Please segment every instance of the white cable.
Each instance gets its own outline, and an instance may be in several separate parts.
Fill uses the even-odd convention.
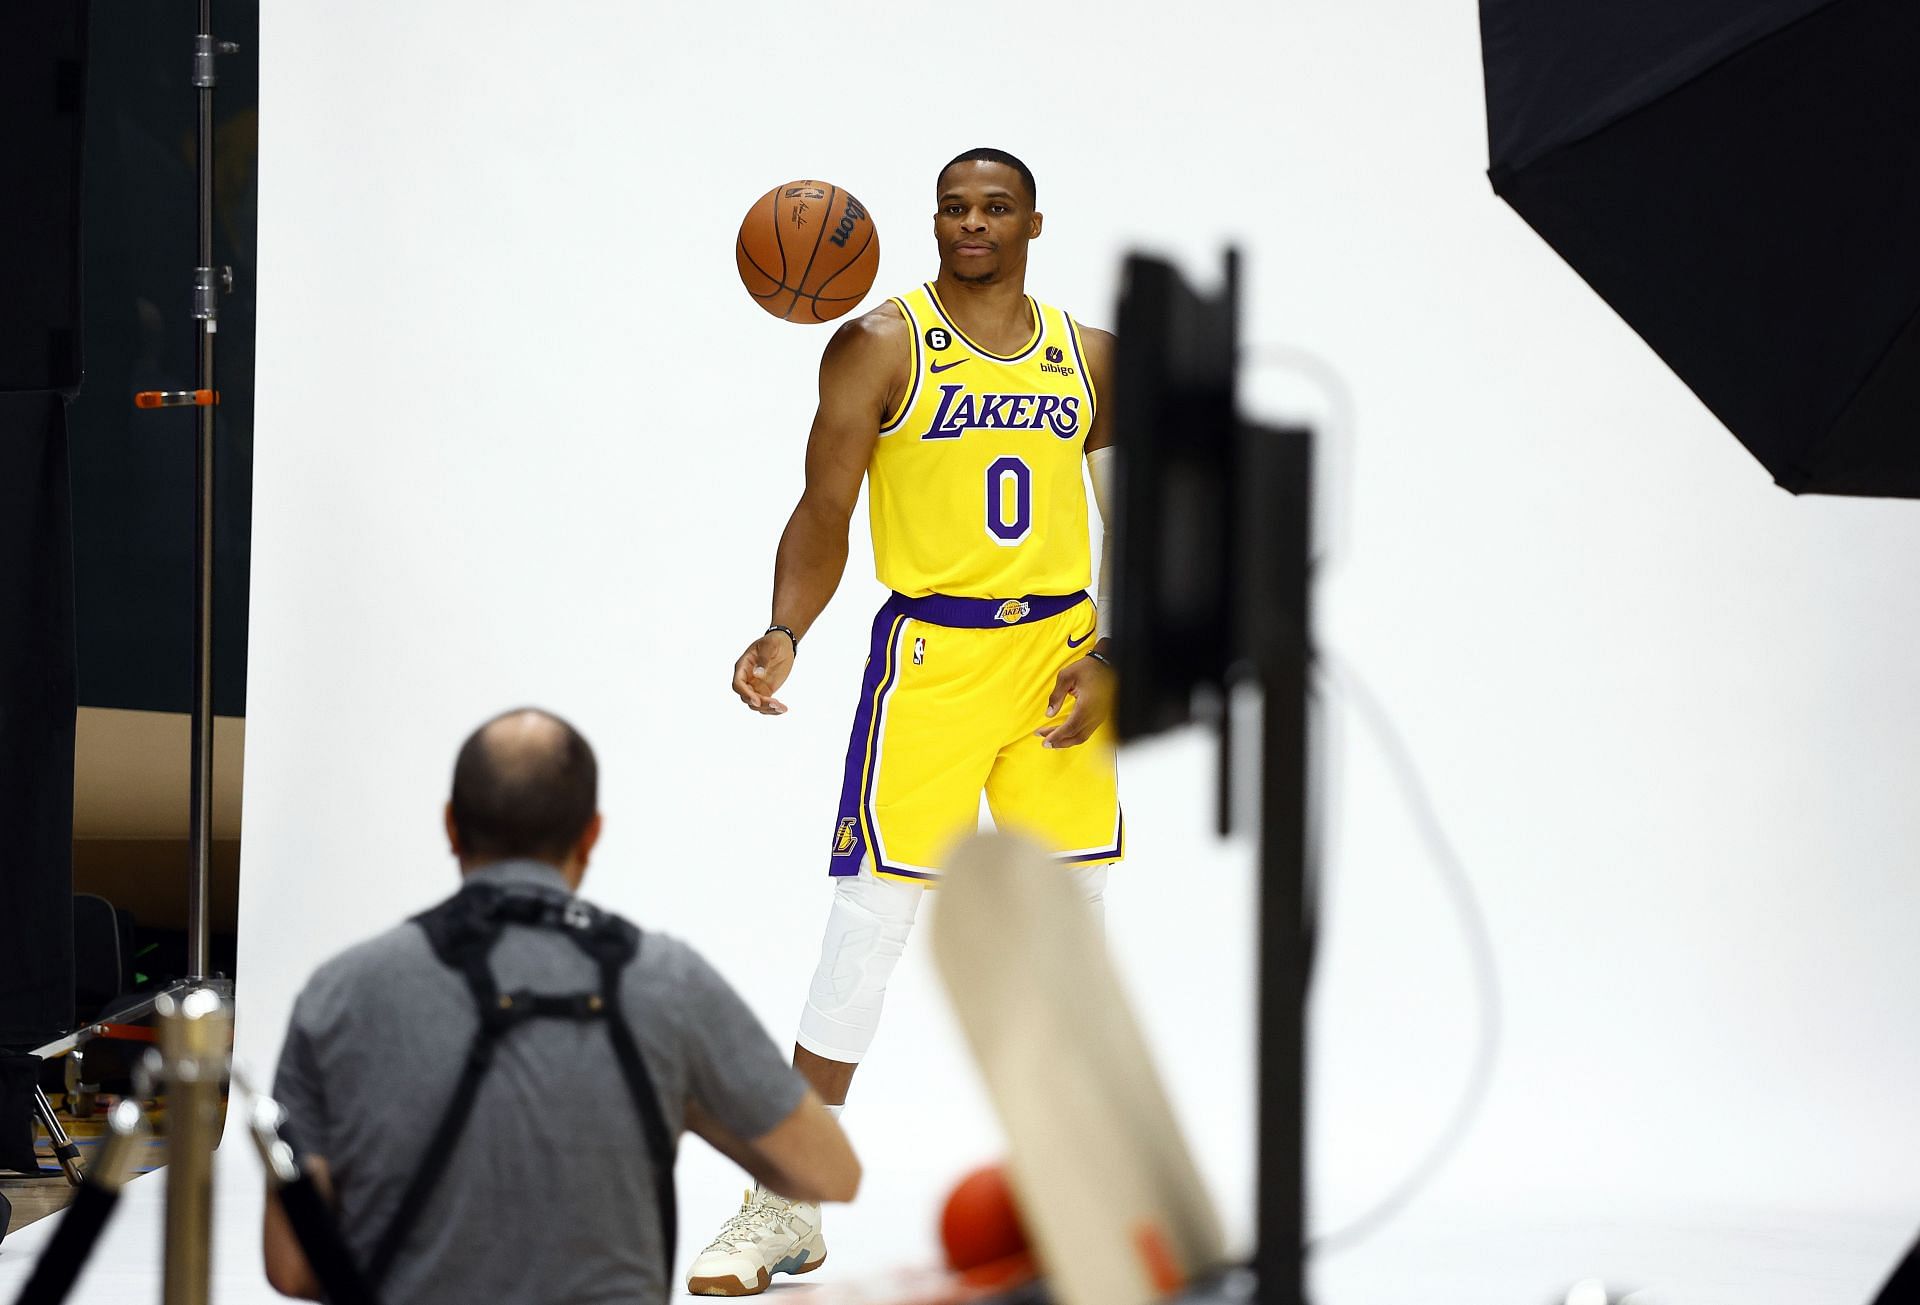
[[[1442,1168],[1465,1137],[1488,1096],[1501,1041],[1502,1009],[1499,974],[1491,932],[1466,868],[1448,836],[1415,761],[1387,711],[1356,672],[1322,646],[1315,659],[1322,683],[1351,705],[1362,726],[1374,735],[1456,914],[1473,975],[1481,1026],[1467,1079],[1448,1122],[1422,1157],[1370,1210],[1335,1231],[1312,1238],[1308,1246],[1319,1256],[1345,1249],[1367,1238],[1399,1214]]]

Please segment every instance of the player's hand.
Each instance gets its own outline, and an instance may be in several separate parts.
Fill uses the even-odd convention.
[[[1036,732],[1047,748],[1067,748],[1086,742],[1111,715],[1117,688],[1117,676],[1111,666],[1096,658],[1084,657],[1069,664],[1059,672],[1048,702],[1047,716],[1054,717],[1068,698],[1072,698],[1072,707],[1063,721],[1040,728]]]
[[[786,713],[787,707],[772,696],[786,680],[794,664],[794,648],[785,634],[774,630],[751,643],[734,665],[731,687],[744,704],[758,713],[772,716]]]

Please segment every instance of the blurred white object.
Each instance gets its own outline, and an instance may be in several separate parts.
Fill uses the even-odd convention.
[[[1598,1279],[1587,1279],[1576,1283],[1568,1290],[1564,1305],[1608,1305],[1608,1299],[1604,1283]]]

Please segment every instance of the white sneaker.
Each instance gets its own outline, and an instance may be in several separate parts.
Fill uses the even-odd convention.
[[[759,1187],[744,1195],[741,1210],[730,1218],[690,1267],[686,1290],[693,1295],[733,1297],[759,1294],[767,1289],[774,1273],[799,1274],[813,1271],[826,1260],[819,1204],[789,1200]]]

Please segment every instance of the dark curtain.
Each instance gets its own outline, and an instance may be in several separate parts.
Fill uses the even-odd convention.
[[[71,843],[76,680],[72,530],[65,409],[81,382],[79,225],[87,15],[86,0],[7,5],[0,19],[0,121],[7,123],[7,201],[0,208],[0,1047],[33,1047],[69,1031],[74,1012]]]
[[[82,265],[85,282],[86,385],[69,409],[79,690],[82,706],[185,713],[192,705],[196,410],[137,411],[130,401],[136,391],[188,388],[195,382],[197,328],[189,295],[196,240],[196,92],[186,79],[196,11],[178,0],[118,0],[95,10],[89,39]],[[235,289],[221,299],[218,337],[215,484],[214,700],[219,716],[244,716],[252,447],[258,31],[257,0],[214,0],[214,31],[242,51],[221,59],[215,96],[214,262],[235,269]]]
[[[71,836],[76,697],[71,533],[64,398],[53,392],[0,393],[0,1047],[33,1047],[67,1032],[73,1015]]]

